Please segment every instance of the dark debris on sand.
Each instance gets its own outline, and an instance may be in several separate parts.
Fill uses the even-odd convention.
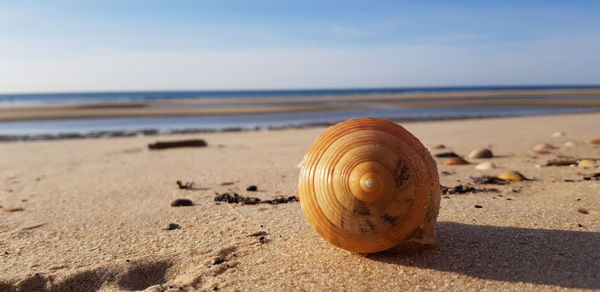
[[[586,209],[582,208],[578,208],[577,211],[582,214],[589,214],[589,211]]]
[[[583,180],[600,180],[600,172],[596,172],[598,173],[594,173],[589,175],[584,175]]]
[[[578,161],[574,159],[551,159],[553,160],[549,160],[543,165],[546,166],[564,166],[577,165]]]
[[[442,186],[441,187],[442,194],[465,194],[470,193],[489,192],[498,193],[499,191],[498,189],[494,188],[476,188],[472,186],[468,185],[457,185],[452,187]]]
[[[189,199],[176,199],[170,205],[173,207],[192,206],[193,206],[193,202]]]
[[[256,232],[249,235],[246,237],[254,237],[263,236],[267,235],[267,232],[263,231],[258,231],[260,232]]]
[[[470,176],[470,178],[474,183],[479,184],[489,184],[504,185],[509,183],[497,177],[493,176],[486,176],[476,177]]]
[[[178,180],[176,183],[179,189],[186,190],[194,191],[201,190],[207,190],[210,188],[205,188],[195,187],[195,183],[193,182],[187,182],[183,183],[182,181]]]
[[[225,259],[221,257],[217,257],[213,262],[213,265],[218,265],[225,262],[226,261]]]
[[[183,182],[178,180],[176,183],[178,185],[179,189],[189,189],[193,188],[194,182],[190,182],[182,183]]]
[[[242,196],[234,192],[232,193],[227,192],[221,194],[215,193],[214,201],[221,202],[233,203],[245,205],[266,204],[279,204],[293,202],[299,201],[297,196],[282,197],[284,196],[278,196],[272,199],[266,200],[262,200],[259,198],[254,197]]]
[[[258,189],[256,185],[251,185],[247,187],[246,190],[249,191],[257,191]]]

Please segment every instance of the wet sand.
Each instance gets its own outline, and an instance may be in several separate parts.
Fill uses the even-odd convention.
[[[533,106],[556,107],[600,107],[600,89],[570,89],[568,90],[535,90],[429,93],[374,95],[356,95],[290,98],[238,98],[216,99],[175,99],[155,100],[143,102],[132,102],[72,105],[27,106],[0,108],[0,121],[48,120],[72,118],[136,117],[217,115],[283,113],[364,108],[373,107],[400,107],[409,108],[414,107],[487,106]],[[539,97],[551,97],[551,100],[540,100]]]
[[[600,180],[582,180],[585,175],[600,172],[600,168],[584,169],[573,167],[535,167],[559,156],[600,158],[600,147],[584,144],[587,139],[599,138],[600,113],[558,116],[408,123],[403,125],[435,153],[447,150],[466,155],[475,148],[489,147],[497,157],[491,159],[499,168],[485,171],[475,170],[474,163],[489,159],[470,160],[473,164],[461,166],[445,166],[437,159],[442,186],[453,186],[470,182],[469,176],[488,174],[495,175],[505,170],[517,170],[534,180],[504,185],[476,185],[497,188],[499,193],[443,195],[437,227],[438,245],[432,249],[417,251],[407,246],[368,256],[350,253],[328,244],[314,232],[304,219],[297,202],[282,204],[239,205],[214,202],[214,193],[232,191],[264,199],[297,195],[297,166],[306,150],[324,128],[173,136],[0,143],[0,291],[97,291],[170,291],[255,290],[366,291],[416,290],[457,290],[464,291],[600,289]],[[150,142],[203,138],[209,147],[151,151],[146,148]],[[532,146],[546,142],[559,147],[547,154],[532,154]],[[179,198],[191,199],[194,206],[171,207],[171,202]],[[194,189],[182,190],[176,185],[177,180],[194,182]],[[246,192],[248,185],[258,185],[258,192]],[[567,135],[556,138],[551,134],[563,130]],[[181,227],[165,231],[170,223],[176,223]],[[575,141],[576,147],[562,146],[567,141]],[[433,150],[437,144],[444,144],[447,149]]]

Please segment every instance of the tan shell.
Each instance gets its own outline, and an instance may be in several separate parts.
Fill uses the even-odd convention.
[[[484,149],[475,149],[467,156],[472,159],[489,158],[493,158],[493,154],[491,150],[483,148]]]
[[[435,242],[434,226],[438,214],[440,201],[440,188],[436,165],[426,148],[412,135],[401,126],[382,119],[362,118],[339,123],[329,128],[317,138],[304,157],[299,177],[299,191],[301,208],[309,223],[327,241],[341,248],[358,253],[371,253],[386,250],[408,240],[431,244]]]
[[[506,181],[514,182],[518,182],[522,181],[526,179],[524,175],[518,172],[514,171],[506,171],[497,176],[500,179]]]
[[[550,144],[544,143],[543,144],[539,144],[533,147],[534,151],[541,152],[542,152],[553,150],[558,148]]]
[[[580,161],[579,160],[578,167],[583,168],[591,168],[596,167],[596,162],[597,161],[588,159],[584,159]]]
[[[477,164],[475,167],[476,169],[481,170],[486,170],[496,168],[496,165],[494,163],[490,162],[482,162],[484,163]]]
[[[445,160],[443,164],[446,165],[465,165],[469,164],[469,162],[460,157],[452,157],[446,160]]]

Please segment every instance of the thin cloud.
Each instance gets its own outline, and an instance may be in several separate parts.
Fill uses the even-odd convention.
[[[378,36],[379,34],[371,30],[363,29],[359,29],[340,26],[334,26],[329,29],[334,38],[341,39],[359,39],[370,38]]]

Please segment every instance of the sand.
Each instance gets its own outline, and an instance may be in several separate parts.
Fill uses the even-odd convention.
[[[489,147],[498,157],[491,159],[499,168],[486,171],[475,170],[474,165],[444,166],[438,161],[442,185],[451,186],[469,182],[469,175],[496,174],[505,170],[517,170],[535,180],[496,186],[501,192],[443,196],[437,227],[438,243],[434,249],[418,250],[406,246],[374,255],[354,254],[328,244],[307,225],[297,202],[277,205],[246,205],[216,204],[213,199],[215,192],[233,191],[266,199],[279,195],[296,195],[298,165],[305,151],[324,128],[171,136],[1,143],[0,151],[0,291],[127,291],[136,290],[157,291],[267,290],[354,291],[451,290],[467,291],[600,289],[600,181],[582,181],[582,175],[600,171],[568,167],[534,167],[560,155],[600,158],[600,148],[587,145],[582,141],[600,137],[600,114],[408,123],[403,125],[430,147],[443,143],[448,149],[431,152],[453,151],[466,156],[474,148]],[[208,142],[209,147],[148,151],[147,144],[160,140],[175,140],[201,137]],[[546,142],[560,147],[548,154],[531,155],[532,146]],[[194,206],[172,208],[169,203],[178,198],[192,199]],[[195,182],[195,190],[179,190],[176,180]],[[260,191],[252,193],[245,190],[248,185],[257,185]],[[164,230],[170,222],[180,225],[180,229]],[[263,243],[252,233],[266,232]],[[554,138],[551,133],[565,131],[565,137]],[[575,147],[561,146],[567,141],[577,142]]]

